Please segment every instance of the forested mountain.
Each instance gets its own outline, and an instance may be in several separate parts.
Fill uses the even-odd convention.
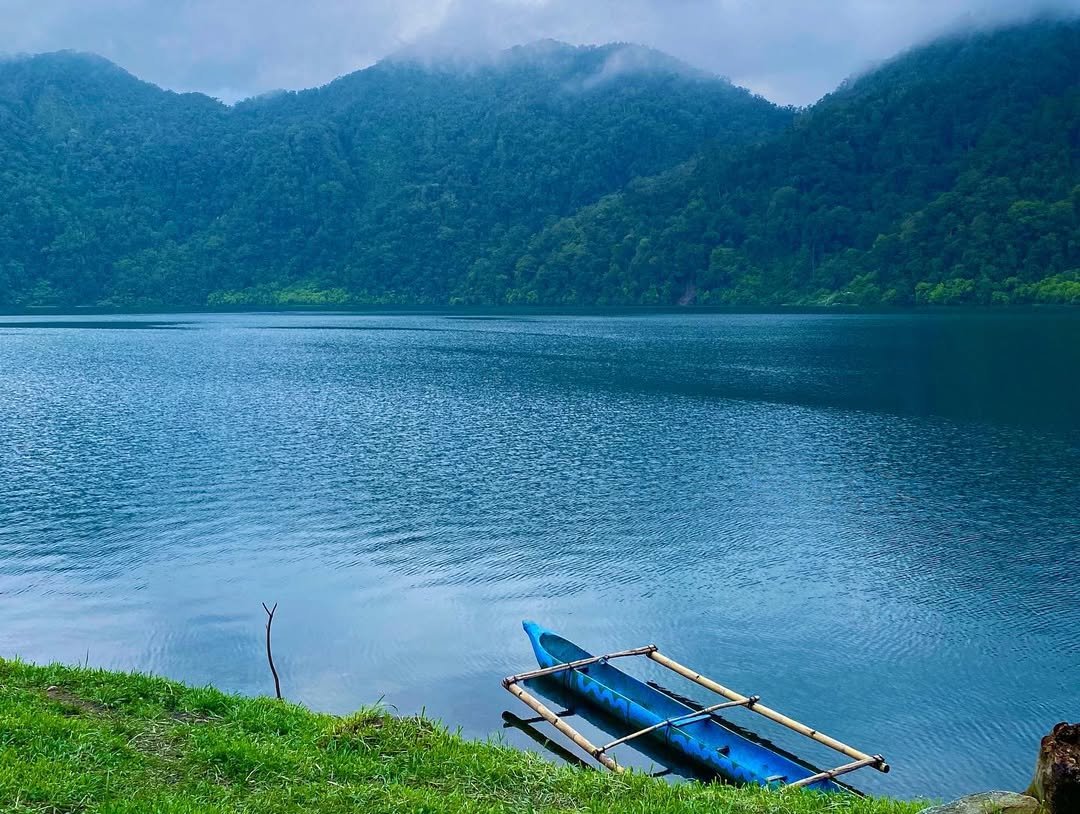
[[[953,37],[911,52],[838,90],[801,114],[783,135],[742,150],[710,150],[691,167],[640,183],[544,230],[515,266],[509,297],[526,301],[756,303],[794,302],[880,304],[937,303],[1080,302],[1080,23],[1045,22],[989,33]]]
[[[93,56],[56,54],[0,62],[0,305],[105,303],[137,306],[410,303],[674,304],[1080,302],[1080,22],[1046,21],[990,32],[954,36],[904,54],[800,112],[784,109],[648,49],[621,45],[577,49],[549,41],[515,49],[481,63],[424,62],[403,55],[309,92],[273,94],[228,107],[200,95],[166,93]]]
[[[141,82],[100,58],[64,52],[0,63],[0,165],[5,193],[0,204],[0,302],[188,304],[284,298],[403,302],[446,302],[485,270],[494,256],[513,256],[548,220],[571,214],[634,179],[671,168],[709,145],[745,144],[785,128],[793,113],[647,49],[617,45],[590,49],[542,43],[509,51],[483,64],[423,64],[404,58],[384,62],[312,91],[276,94],[227,107],[200,95],[176,95]]]

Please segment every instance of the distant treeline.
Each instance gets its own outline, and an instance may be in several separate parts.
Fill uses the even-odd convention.
[[[64,53],[0,62],[0,307],[107,304],[122,307],[467,304],[621,305],[936,304],[1080,303],[1080,22],[1050,21],[949,38],[903,55],[802,111],[779,107],[655,52],[629,45],[577,48],[547,42],[511,50],[483,64],[459,65],[388,61],[312,91],[265,96],[230,108],[201,95],[165,93],[97,57]]]

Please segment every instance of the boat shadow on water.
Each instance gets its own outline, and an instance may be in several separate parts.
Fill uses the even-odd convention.
[[[678,780],[696,780],[702,782],[726,782],[722,776],[680,758],[676,751],[665,748],[657,738],[640,738],[623,754],[624,762],[629,766],[656,776]],[[581,698],[568,691],[558,680],[544,676],[525,681],[526,686],[558,707],[560,717],[575,717],[575,724],[583,722],[593,730],[603,733],[613,740],[632,733],[635,728],[593,706],[583,702]],[[504,728],[513,727],[523,732],[552,755],[571,765],[599,769],[599,764],[583,759],[546,734],[552,728],[541,718],[522,718],[506,710],[503,714]]]

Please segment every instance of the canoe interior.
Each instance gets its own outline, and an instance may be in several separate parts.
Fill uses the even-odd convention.
[[[711,716],[676,725],[665,727],[646,737],[659,740],[691,760],[698,762],[731,782],[776,786],[793,782],[814,775],[814,770],[727,727]],[[631,676],[609,663],[596,663],[575,670],[558,673],[550,677],[574,694],[637,729],[641,729],[666,719],[693,713],[693,708]],[[540,667],[546,667],[592,657],[590,653],[572,642],[533,622],[525,622],[524,626]],[[809,789],[830,792],[846,791],[845,785],[827,780],[808,785]]]

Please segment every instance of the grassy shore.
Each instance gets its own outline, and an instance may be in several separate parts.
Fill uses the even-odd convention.
[[[314,713],[302,707],[265,698],[241,698],[210,689],[190,688],[164,679],[58,666],[38,667],[0,659],[0,811],[13,814],[185,814],[211,812],[310,814],[322,812],[526,812],[530,811],[650,813],[697,812],[741,814],[912,814],[918,804],[689,784],[674,786],[636,773],[620,776],[552,765],[537,756],[492,743],[468,742],[428,719],[393,717],[380,710],[365,710],[344,718]]]

